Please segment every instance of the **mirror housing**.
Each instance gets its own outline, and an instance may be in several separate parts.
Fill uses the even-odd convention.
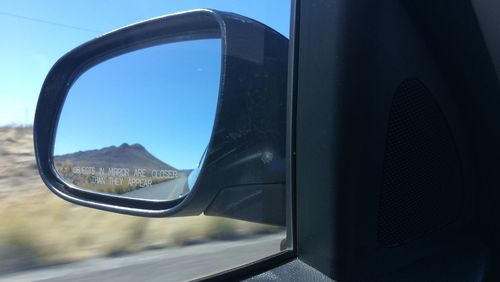
[[[251,19],[236,14],[204,9],[200,9],[159,17],[122,28],[103,35],[80,46],[63,56],[50,70],[42,87],[35,116],[34,131],[35,152],[40,175],[50,190],[60,197],[73,203],[93,208],[126,214],[151,217],[186,216],[203,214],[227,217],[268,224],[285,225],[285,147],[288,40],[272,29]],[[137,199],[115,196],[79,189],[64,181],[55,171],[53,156],[54,141],[60,113],[69,89],[77,78],[88,69],[105,60],[128,52],[160,44],[206,38],[220,38],[222,43],[221,83],[213,131],[196,183],[190,192],[175,200],[163,201]]]

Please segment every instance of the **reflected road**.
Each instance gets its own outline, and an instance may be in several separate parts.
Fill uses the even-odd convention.
[[[178,178],[160,183],[147,187],[142,188],[129,192],[119,195],[121,196],[144,199],[159,200],[171,200],[175,199],[185,191],[184,188],[187,184],[187,178],[184,174],[180,174]]]

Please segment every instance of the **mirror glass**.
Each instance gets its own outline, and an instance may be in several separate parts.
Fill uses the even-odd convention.
[[[178,42],[154,46],[119,55],[94,66],[82,74],[70,88],[60,115],[54,147],[53,163],[57,173],[64,181],[78,188],[125,197],[152,200],[173,200],[188,193],[193,186],[212,132],[220,84],[221,60],[221,39],[204,39]]]

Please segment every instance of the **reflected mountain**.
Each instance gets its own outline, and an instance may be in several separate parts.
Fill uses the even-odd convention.
[[[134,169],[159,170],[178,170],[172,166],[165,163],[154,156],[150,153],[141,144],[132,144],[124,143],[119,146],[111,146],[96,150],[80,151],[64,155],[54,156],[54,160],[55,164],[71,162],[73,166],[111,168],[128,168],[132,170]]]

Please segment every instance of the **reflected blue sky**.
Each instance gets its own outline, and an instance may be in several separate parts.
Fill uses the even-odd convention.
[[[81,75],[70,89],[61,114],[54,150],[56,155],[101,148],[113,145],[118,146],[125,142],[129,144],[139,143],[155,156],[168,164],[180,169],[195,168],[207,145],[212,131],[219,88],[221,64],[221,39],[205,39],[165,44],[147,48],[124,54],[98,64]]]

